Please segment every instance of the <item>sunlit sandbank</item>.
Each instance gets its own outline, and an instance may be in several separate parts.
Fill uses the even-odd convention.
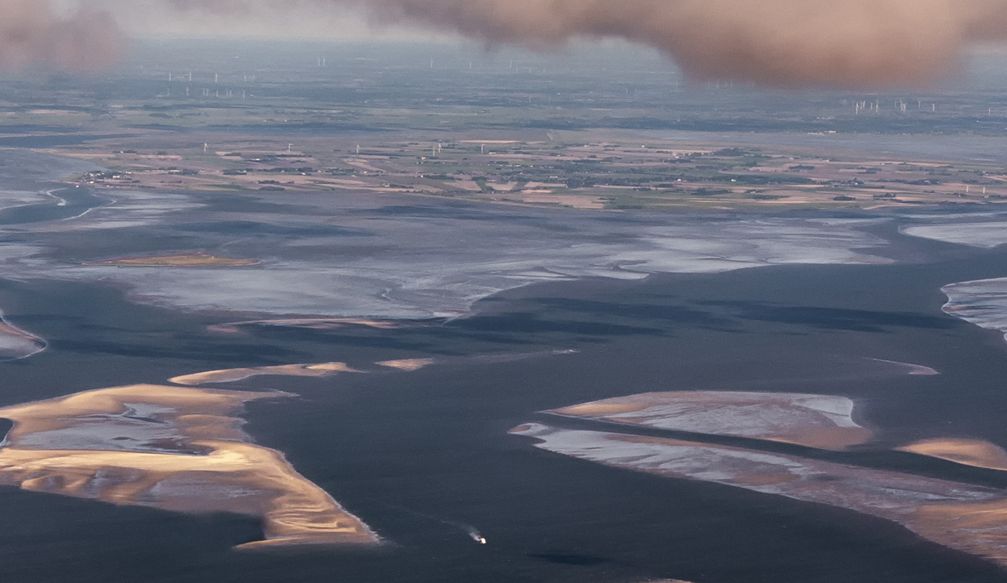
[[[376,363],[380,366],[407,372],[414,372],[432,365],[436,362],[432,359],[426,358],[421,358],[419,359],[405,359],[384,361]]]
[[[216,370],[183,375],[171,378],[170,382],[180,385],[194,386],[205,384],[219,384],[236,382],[259,376],[277,376],[318,378],[343,373],[355,373],[362,372],[356,370],[344,363],[336,362],[309,364],[297,364]]]
[[[377,320],[354,318],[289,318],[290,319],[254,320],[219,324],[208,327],[211,332],[226,334],[233,334],[241,332],[245,328],[260,326],[265,327],[298,328],[314,330],[335,330],[348,327],[361,327],[382,330],[389,330],[401,327],[400,323],[387,320]]]
[[[853,421],[854,404],[849,398],[824,395],[703,391],[699,392],[668,392],[640,394],[577,405],[552,411],[558,415],[687,432],[744,437],[789,443],[824,449],[840,450],[867,442],[872,438],[872,432]]]
[[[1007,243],[1007,222],[1002,221],[968,222],[954,222],[906,227],[900,231],[906,235],[949,243],[980,248],[994,248]]]
[[[7,321],[2,311],[0,311],[0,360],[18,360],[30,357],[43,352],[48,346],[46,341],[14,325]]]
[[[910,376],[940,376],[940,371],[928,366],[891,360],[872,358],[870,360],[884,364],[891,365],[904,371]]]
[[[206,253],[193,253],[191,254],[182,254],[136,257],[115,258],[91,263],[93,265],[125,267],[246,267],[260,264],[259,260],[231,258],[213,255]]]
[[[970,466],[1003,471],[1007,471],[1007,452],[1001,447],[987,441],[970,439],[960,439],[947,438],[920,441],[898,448],[901,451],[932,457]]]
[[[365,524],[339,506],[325,491],[299,474],[278,451],[249,443],[236,414],[246,402],[287,396],[279,392],[258,393],[141,385],[90,391],[57,399],[0,409],[0,417],[15,422],[0,452],[0,482],[27,490],[98,500],[115,504],[145,506],[186,513],[230,512],[263,518],[264,540],[242,545],[251,548],[274,545],[325,544],[376,544],[380,540]]]
[[[762,493],[833,506],[893,521],[929,540],[1007,566],[1007,496],[1000,490],[892,471],[864,468],[792,456],[696,442],[635,436],[595,431],[568,430],[539,424],[529,424],[512,429],[513,434],[535,439],[540,449],[614,467],[648,473],[668,478],[705,481]]]

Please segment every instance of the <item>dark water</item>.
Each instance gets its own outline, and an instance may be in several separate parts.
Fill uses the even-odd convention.
[[[973,583],[1007,580],[1003,569],[922,540],[892,523],[835,509],[701,483],[670,480],[607,468],[539,451],[506,430],[535,418],[535,411],[596,399],[653,390],[724,389],[815,392],[850,395],[859,401],[862,421],[881,431],[877,449],[850,454],[849,460],[1003,487],[1007,480],[997,474],[886,452],[889,445],[923,437],[972,436],[1007,445],[1006,345],[1001,336],[941,314],[941,285],[955,281],[1004,275],[1007,251],[954,252],[926,242],[903,242],[947,261],[901,266],[782,267],[713,275],[661,276],[642,282],[596,280],[528,287],[483,301],[474,317],[445,324],[388,331],[346,329],[327,332],[268,329],[249,336],[212,336],[204,327],[220,320],[131,304],[117,290],[84,284],[0,281],[0,302],[13,322],[51,341],[51,350],[33,359],[0,365],[0,403],[9,404],[117,384],[164,381],[172,375],[221,367],[342,360],[362,365],[389,358],[439,355],[449,363],[413,373],[372,374],[324,379],[259,379],[249,386],[279,388],[300,394],[299,399],[251,405],[248,430],[260,443],[284,451],[294,465],[391,542],[377,551],[323,549],[241,554],[228,549],[259,534],[254,520],[230,516],[193,517],[1,489],[0,582],[99,581],[617,582],[677,577],[702,583],[854,582]],[[909,377],[865,365],[864,358],[899,360],[935,367],[941,377]],[[569,349],[579,354],[489,360],[478,355]],[[479,547],[467,537],[466,524],[479,529],[491,544]]]
[[[85,188],[68,188],[51,191],[53,198],[48,198],[44,202],[4,209],[0,210],[0,226],[10,226],[61,220],[79,216],[89,210],[108,203],[108,201],[97,196]]]

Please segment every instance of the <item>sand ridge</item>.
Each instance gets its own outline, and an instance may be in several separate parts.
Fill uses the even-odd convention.
[[[342,373],[361,373],[345,363],[335,362],[314,364],[295,364],[272,366],[225,369],[195,373],[174,377],[169,381],[175,384],[189,386],[208,384],[219,384],[236,382],[259,376],[309,377],[314,378],[330,376]]]
[[[137,268],[142,267],[200,268],[211,267],[247,267],[259,265],[261,261],[253,259],[242,259],[217,256],[202,252],[197,253],[117,258],[88,263],[87,265],[104,266],[129,267]]]

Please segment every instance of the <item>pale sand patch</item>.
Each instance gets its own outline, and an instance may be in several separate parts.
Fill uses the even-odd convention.
[[[412,372],[420,370],[434,364],[435,360],[427,358],[425,359],[407,359],[393,360],[378,362],[376,364],[383,367],[395,369],[408,372]]]
[[[323,377],[341,373],[361,373],[344,363],[332,362],[330,363],[308,364],[296,364],[271,366],[215,370],[184,375],[171,378],[170,382],[180,385],[193,386],[205,384],[212,384],[231,383],[259,376],[318,377]]]
[[[250,259],[240,259],[216,256],[205,253],[195,253],[191,254],[184,254],[138,257],[117,258],[87,263],[86,265],[126,267],[246,267],[258,265],[261,261]]]
[[[1007,566],[1007,497],[1002,490],[888,470],[860,467],[788,455],[689,441],[644,437],[605,432],[562,429],[539,424],[528,424],[513,429],[510,433],[536,439],[538,448],[584,460],[673,479],[687,479],[720,484],[760,493],[832,506],[892,521],[933,542]]]
[[[921,441],[897,448],[900,451],[936,458],[964,465],[1002,471],[1007,471],[1007,452],[1001,447],[987,441],[967,439],[942,438]]]
[[[0,417],[15,422],[0,452],[0,482],[27,490],[97,500],[119,505],[145,506],[186,513],[231,512],[263,518],[264,540],[241,545],[241,549],[280,545],[323,544],[378,544],[379,538],[361,520],[344,510],[325,491],[296,472],[280,452],[246,442],[249,438],[241,429],[242,421],[234,416],[247,401],[287,396],[279,392],[258,393],[141,385],[91,391],[52,400],[0,409]],[[45,448],[46,442],[59,444],[59,449]],[[170,431],[171,439],[165,439],[164,431]],[[164,451],[166,441],[173,451]],[[156,434],[157,440],[145,439]]]
[[[615,423],[697,433],[753,438],[833,450],[841,450],[868,442],[872,437],[872,432],[853,421],[854,404],[849,398],[823,395],[770,393],[701,391],[697,392],[670,392],[648,393],[616,398],[549,411],[555,415],[593,419]]]

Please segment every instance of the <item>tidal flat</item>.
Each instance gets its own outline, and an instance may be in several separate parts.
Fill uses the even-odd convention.
[[[217,515],[144,514],[145,508],[63,504],[57,518],[31,502],[32,491],[0,496],[0,507],[11,517],[7,536],[37,528],[36,549],[56,549],[69,536],[88,550],[95,580],[111,565],[133,576],[150,578],[153,561],[123,563],[120,552],[157,542],[159,553],[205,565],[201,574],[266,581],[296,570],[295,580],[309,581],[336,570],[361,581],[430,581],[429,572],[511,582],[516,568],[532,580],[580,581],[586,567],[602,568],[617,582],[683,577],[693,581],[735,581],[734,568],[719,558],[732,553],[750,581],[776,581],[780,576],[803,581],[900,581],[996,581],[1002,571],[992,563],[937,545],[889,522],[779,496],[649,476],[551,455],[507,431],[538,411],[674,387],[736,388],[747,392],[842,395],[864,404],[857,420],[881,431],[877,448],[850,454],[897,472],[963,484],[979,493],[1007,486],[1000,473],[892,451],[893,445],[959,434],[1003,444],[1002,424],[994,406],[1001,392],[990,376],[1007,372],[1002,338],[942,312],[941,282],[993,273],[1003,257],[994,250],[934,264],[857,266],[790,266],[716,274],[656,276],[644,281],[597,279],[526,286],[479,302],[470,316],[434,325],[404,321],[393,327],[350,326],[326,327],[242,326],[243,334],[220,334],[212,326],[238,321],[229,314],[187,313],[131,302],[125,290],[85,282],[3,281],[0,300],[22,324],[51,341],[53,349],[7,368],[3,402],[15,404],[64,395],[67,375],[90,379],[95,387],[162,381],[185,371],[283,366],[291,362],[330,362],[333,356],[362,371],[382,362],[432,359],[445,364],[397,374],[338,375],[330,377],[252,377],[240,382],[242,392],[278,388],[301,397],[249,402],[244,430],[259,446],[282,452],[295,469],[390,543],[377,551],[298,552],[296,557],[232,555],[225,549],[264,539],[260,524]],[[60,560],[6,562],[0,569],[14,579],[59,580]],[[904,368],[870,359],[917,363],[943,372],[938,376],[910,376]],[[200,580],[162,562],[157,576]],[[476,526],[489,543],[475,546],[459,524]],[[211,527],[223,546],[215,547],[194,531]],[[809,562],[785,561],[782,549],[805,553]],[[150,532],[150,524],[165,524],[184,536]],[[77,540],[74,525],[89,525],[93,538]],[[587,514],[598,529],[582,528]],[[8,537],[8,553],[22,548]]]

